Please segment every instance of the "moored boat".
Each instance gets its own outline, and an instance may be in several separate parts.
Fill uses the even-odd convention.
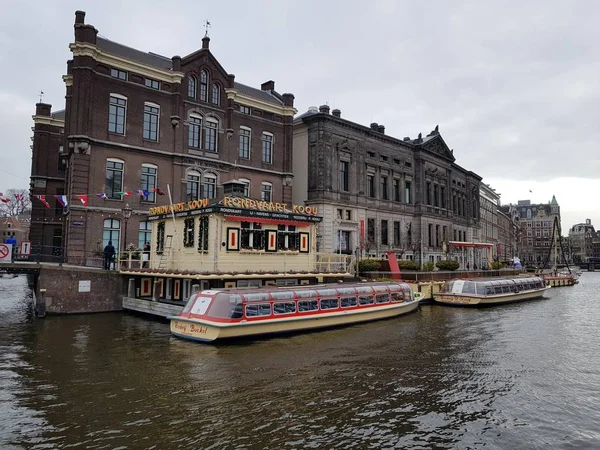
[[[546,290],[550,288],[541,277],[516,277],[512,278],[488,278],[461,280],[451,280],[446,282],[439,293],[434,294],[434,301],[446,304],[468,306],[477,306],[492,305],[508,303],[539,298],[543,297]]]
[[[207,290],[192,294],[183,311],[177,316],[170,316],[172,334],[181,338],[209,342],[221,339],[304,331],[346,325],[395,317],[416,310],[419,302],[408,284],[400,283],[373,283],[322,285],[282,288],[276,288]]]

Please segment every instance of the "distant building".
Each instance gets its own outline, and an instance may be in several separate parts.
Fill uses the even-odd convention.
[[[388,250],[395,253],[401,258],[421,262],[435,262],[448,256],[448,241],[471,241],[479,228],[480,202],[479,194],[481,177],[457,164],[453,152],[446,144],[437,128],[425,137],[399,139],[386,134],[384,125],[373,123],[368,127],[342,118],[340,110],[324,105],[319,108],[313,107],[294,120],[294,155],[293,162],[295,181],[293,195],[294,203],[316,207],[323,218],[317,235],[318,249],[323,252],[360,253],[364,256],[382,258]],[[457,256],[464,268],[463,254]]]
[[[512,264],[514,256],[521,258],[519,243],[520,241],[520,226],[519,215],[514,205],[503,205],[498,207],[498,233],[497,256],[498,260],[506,264]]]
[[[493,245],[492,252],[492,256],[493,260],[497,260],[498,256],[499,229],[498,222],[498,211],[500,200],[500,195],[490,186],[482,182],[479,189],[480,205],[480,227],[479,242],[488,243]],[[488,256],[487,251],[480,251],[475,253],[475,264],[479,267],[488,267],[491,262],[487,260]]]
[[[14,237],[17,241],[17,248],[12,250],[16,255],[19,251],[20,245],[23,241],[28,241],[29,226],[28,217],[21,218],[11,217],[2,217],[0,220],[0,235],[1,239],[0,242],[5,242],[10,237]]]
[[[572,260],[572,263],[587,262],[589,257],[593,257],[593,239],[595,236],[595,228],[591,223],[591,219],[586,219],[584,223],[580,223],[572,226],[569,230],[568,239]]]
[[[521,230],[520,250],[521,250],[521,261],[523,265],[529,265],[539,267],[552,267],[554,264],[554,237],[556,237],[556,241],[560,243],[560,229],[554,229],[555,218],[560,228],[560,207],[554,195],[551,201],[546,204],[532,204],[530,200],[519,200],[515,207],[518,213]],[[557,262],[563,261],[564,251],[557,247],[557,253],[560,260]]]

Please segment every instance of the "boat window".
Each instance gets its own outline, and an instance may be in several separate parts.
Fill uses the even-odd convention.
[[[502,286],[494,286],[494,292],[495,294],[499,294],[502,293]]]
[[[317,296],[316,291],[312,290],[297,290],[299,291],[295,291],[298,298],[314,298]]]
[[[356,289],[359,294],[372,294],[373,291],[371,287],[369,286],[357,286]]]
[[[519,292],[523,290],[523,284],[521,282],[517,282],[519,283],[516,283],[516,290],[517,288],[516,292]]]
[[[292,291],[274,291],[270,293],[273,300],[294,299],[294,292]]]
[[[503,285],[505,286],[502,286],[502,292],[505,293],[510,293],[511,291],[511,287],[507,285]]]
[[[360,305],[364,305],[373,304],[374,302],[373,298],[370,294],[369,296],[365,295],[361,295],[360,297],[359,295],[359,303]]]
[[[270,304],[266,303],[262,304],[246,304],[246,317],[266,316],[271,314]]]
[[[338,293],[343,294],[348,294],[353,295],[356,293],[356,289],[352,287],[343,287],[337,289]]]
[[[338,308],[338,299],[336,298],[332,298],[328,299],[321,299],[320,301],[321,309],[324,310],[330,309],[334,309]]]
[[[475,288],[475,283],[471,281],[465,281],[462,291],[462,293],[469,293],[473,294],[476,293]]]
[[[286,314],[295,313],[296,311],[296,307],[295,302],[277,302],[273,304],[273,308],[274,314]]]
[[[511,292],[516,293],[520,292],[519,291],[519,288],[515,280],[513,283],[514,284],[510,286]]]
[[[182,311],[183,314],[188,313],[194,304],[195,298],[197,294],[198,293],[191,294],[186,305]]]
[[[388,294],[379,294],[377,295],[376,296],[376,303],[388,303],[390,300],[390,298]]]
[[[238,318],[242,317],[242,308],[241,299],[236,300],[235,298],[231,299],[229,295],[217,295],[213,300],[208,311],[208,317],[225,319],[230,318]]]
[[[357,300],[355,296],[353,297],[342,297],[340,301],[341,301],[341,307],[344,308],[353,307],[357,305]]]
[[[401,291],[399,292],[393,292],[389,295],[391,295],[391,301],[394,302],[400,302],[404,301],[404,299],[403,292]],[[406,292],[405,290],[404,292]]]
[[[317,291],[320,296],[323,297],[330,297],[337,296],[337,294],[338,294],[336,289],[318,289]]]
[[[485,289],[485,295],[493,295],[494,293],[494,287],[492,286],[486,286]]]
[[[256,292],[252,293],[243,293],[243,295],[247,302],[250,302],[269,301],[269,293],[267,292]]]
[[[375,292],[378,293],[384,292],[388,292],[388,286],[386,285],[377,285],[373,286]]]
[[[486,291],[486,284],[483,282],[477,282],[476,285],[476,293],[480,295],[485,295]]]
[[[318,301],[316,300],[304,300],[298,302],[298,311],[300,312],[304,312],[318,310]]]
[[[408,287],[404,290],[403,295],[404,293],[404,300],[407,301],[412,301],[413,299],[412,295],[412,291],[410,287]]]
[[[191,314],[200,315],[201,315],[205,314],[213,298],[209,297],[198,296],[193,304],[193,305],[190,311]]]

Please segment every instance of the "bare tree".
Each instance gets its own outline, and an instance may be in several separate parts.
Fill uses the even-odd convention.
[[[31,212],[31,201],[28,190],[22,189],[8,189],[0,199],[5,199],[9,202],[0,201],[0,216],[5,217],[15,217]]]

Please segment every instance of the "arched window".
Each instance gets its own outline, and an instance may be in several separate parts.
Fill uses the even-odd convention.
[[[237,180],[239,181],[245,185],[244,190],[244,196],[246,197],[250,197],[250,180],[243,178],[241,178]]]
[[[199,200],[200,194],[200,182],[201,176],[199,172],[191,170],[192,171],[188,171],[186,179],[187,185],[187,201]]]
[[[217,119],[212,117],[207,117],[205,121],[205,141],[204,150],[206,151],[217,152],[217,137],[218,133],[219,123]]]
[[[273,164],[273,134],[266,132],[262,132],[262,161],[266,163]]]
[[[103,249],[110,241],[118,252],[121,248],[120,239],[120,219],[105,219],[103,225],[103,241],[102,247]]]
[[[190,75],[188,78],[188,97],[191,98],[195,99],[196,98],[197,84],[197,80],[195,76]]]
[[[211,199],[216,197],[216,189],[217,179],[216,175],[211,173],[207,173],[203,175],[202,194],[203,198]]]
[[[202,120],[202,116],[195,114],[190,114],[189,123],[188,148],[199,149],[201,142]]]
[[[110,93],[109,110],[108,131],[117,134],[125,135],[126,123],[127,97],[114,93]]]
[[[200,100],[204,102],[208,102],[208,73],[204,70],[202,70],[200,76]]]
[[[141,179],[141,188],[143,191],[147,191],[148,195],[143,198],[143,201],[148,202],[154,203],[156,200],[156,195],[155,190],[157,186],[157,166],[152,164],[146,163],[142,164]]]
[[[212,87],[212,102],[213,104],[218,105],[220,104],[220,88],[218,84],[216,83],[214,83]]]
[[[267,182],[263,182],[261,185],[261,199],[262,201],[271,202],[272,200],[272,192],[273,188],[272,183]]]

